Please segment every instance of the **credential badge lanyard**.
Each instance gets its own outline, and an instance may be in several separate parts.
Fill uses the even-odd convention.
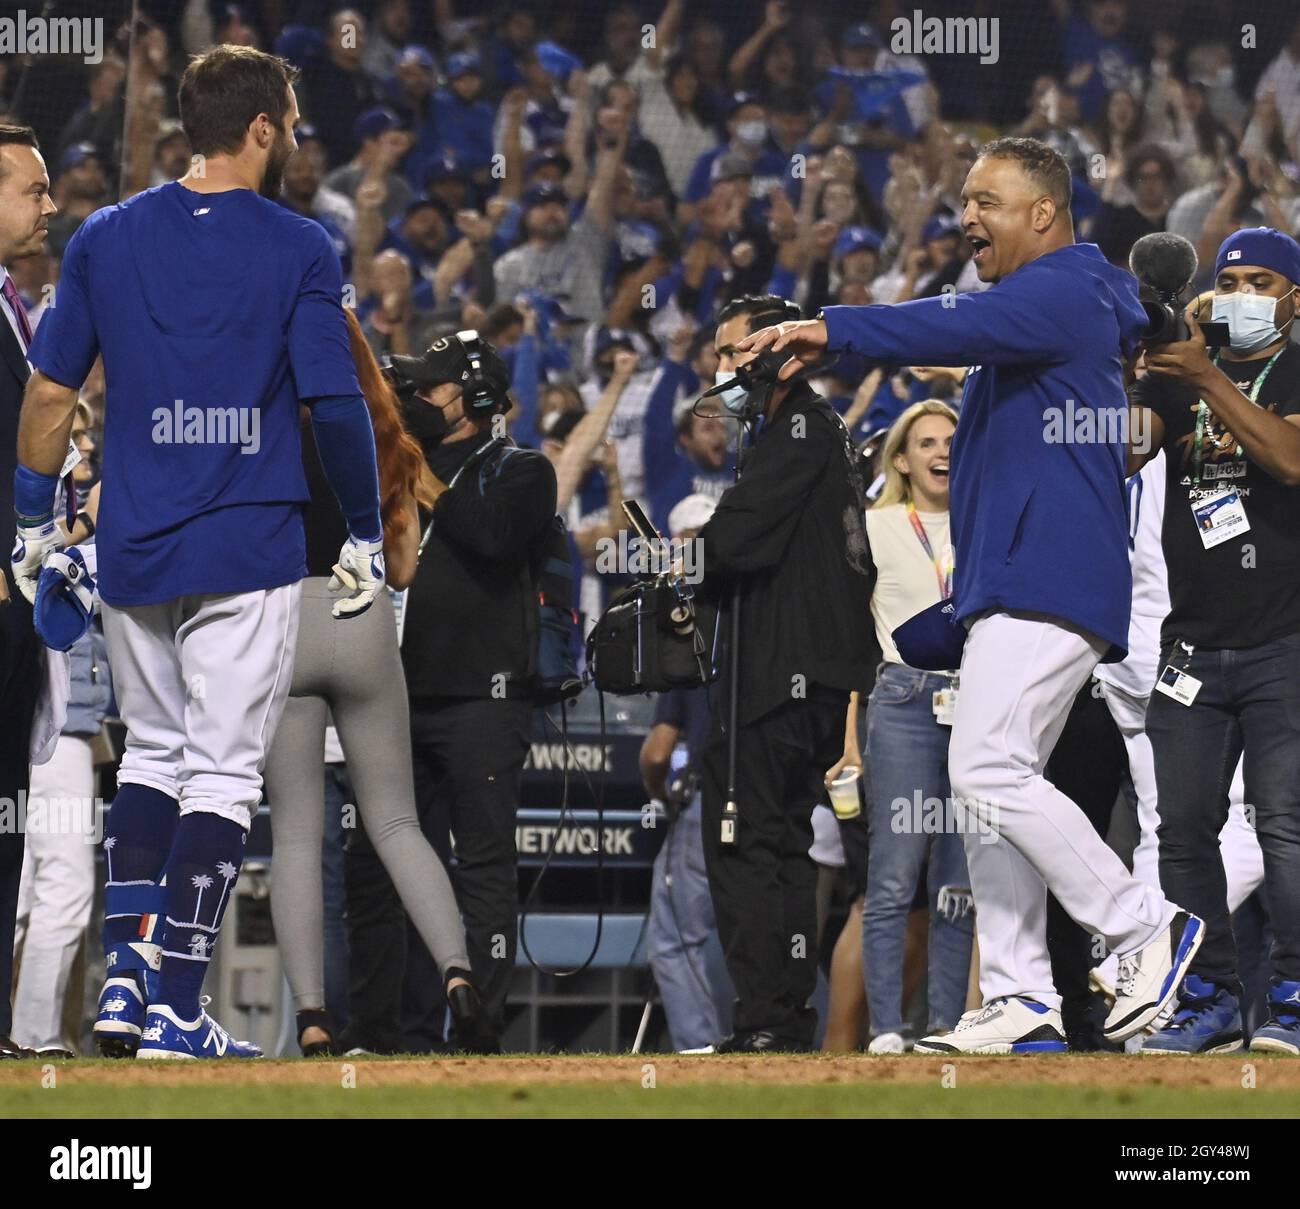
[[[907,508],[908,517],[914,531],[926,554],[934,566],[942,598],[946,600],[952,596],[952,582],[954,563],[951,548],[949,549],[946,567],[935,555],[930,541],[913,503],[909,501]]]
[[[1200,487],[1203,463],[1203,446],[1208,430],[1210,409],[1204,400],[1198,399],[1194,438],[1193,461],[1193,487]],[[1276,362],[1286,348],[1276,352],[1255,380],[1248,394],[1250,402],[1256,405],[1265,380]],[[1236,456],[1241,457],[1244,451],[1239,443],[1236,448]],[[1213,362],[1218,368],[1218,358]]]

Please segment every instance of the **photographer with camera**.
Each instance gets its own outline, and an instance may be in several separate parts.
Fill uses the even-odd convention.
[[[722,309],[715,335],[723,406],[733,416],[752,420],[757,433],[742,455],[742,473],[700,533],[705,592],[740,608],[740,648],[729,653],[738,665],[734,842],[727,842],[723,829],[730,802],[726,710],[715,707],[715,729],[701,759],[705,853],[719,931],[738,998],[732,1036],[720,1044],[719,1052],[795,1051],[813,1049],[817,1013],[807,1005],[817,983],[815,868],[811,859],[812,809],[823,796],[822,774],[842,753],[849,692],[869,687],[872,665],[871,638],[861,620],[869,615],[873,575],[864,522],[864,496],[847,431],[828,403],[804,382],[776,382],[781,356],[756,368],[748,386],[725,381],[757,360],[757,354],[737,350],[741,341],[758,329],[799,312],[779,296],[742,296]]]
[[[444,858],[448,855],[448,830],[456,837],[453,881],[464,921],[473,978],[493,1026],[500,1032],[516,952],[518,907],[515,833],[518,781],[528,749],[537,670],[538,570],[555,517],[556,479],[551,463],[539,452],[518,449],[508,438],[495,436],[497,418],[510,409],[508,369],[495,348],[472,331],[438,339],[422,356],[392,357],[389,375],[402,399],[409,429],[420,443],[433,476],[431,512],[423,516],[422,553],[402,613],[402,658],[409,696],[416,799],[423,826]],[[379,868],[368,867],[373,888],[384,893]],[[349,913],[354,909],[353,863],[349,870]]]
[[[1147,348],[1147,375],[1131,387],[1131,434],[1149,437],[1131,450],[1130,471],[1165,449],[1167,497],[1162,534],[1172,607],[1162,627],[1160,671],[1145,721],[1155,761],[1160,881],[1164,892],[1205,919],[1206,937],[1181,986],[1178,1011],[1171,1024],[1144,1042],[1144,1049],[1166,1052],[1220,1052],[1239,1048],[1243,1038],[1240,992],[1219,835],[1228,816],[1228,789],[1237,760],[1244,753],[1245,801],[1255,813],[1275,942],[1268,1020],[1251,1038],[1252,1051],[1300,1054],[1300,529],[1300,350],[1289,341],[1300,302],[1300,243],[1276,230],[1257,226],[1232,233],[1218,249],[1211,314],[1185,311],[1188,338]],[[1200,323],[1208,318],[1227,323],[1230,346],[1210,352]]]

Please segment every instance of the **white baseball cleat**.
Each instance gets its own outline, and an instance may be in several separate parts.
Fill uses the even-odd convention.
[[[1104,1028],[1104,1034],[1110,1041],[1124,1041],[1156,1020],[1170,1005],[1204,937],[1205,927],[1201,918],[1179,910],[1167,931],[1163,931],[1141,951],[1120,959],[1115,999]]]
[[[951,1032],[922,1038],[913,1048],[916,1053],[941,1054],[1004,1054],[1065,1052],[1067,1048],[1059,1011],[1022,996],[995,999],[981,1008],[966,1012]]]

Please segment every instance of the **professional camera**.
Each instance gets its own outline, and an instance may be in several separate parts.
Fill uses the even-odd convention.
[[[1198,261],[1194,246],[1182,236],[1160,231],[1143,237],[1134,243],[1129,258],[1130,269],[1143,285],[1140,301],[1147,316],[1147,323],[1142,335],[1142,345],[1149,347],[1184,341],[1190,338],[1190,330],[1183,316],[1186,302],[1183,296],[1197,272]],[[1230,342],[1227,323],[1204,321],[1199,324],[1207,345],[1213,348],[1227,347]]]

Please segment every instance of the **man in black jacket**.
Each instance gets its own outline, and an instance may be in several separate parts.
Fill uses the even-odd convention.
[[[495,418],[510,408],[508,371],[493,346],[469,331],[439,340],[420,357],[392,357],[394,377],[419,393],[406,404],[406,416],[434,475],[435,504],[424,520],[427,538],[404,608],[402,654],[411,704],[411,728],[417,805],[423,826],[444,859],[448,856],[448,827],[456,842],[453,880],[464,920],[474,982],[495,1027],[500,1031],[516,953],[518,909],[515,828],[519,777],[529,748],[538,622],[534,567],[556,509],[556,476],[548,459],[493,436]],[[354,910],[353,861],[349,863],[349,914]]]
[[[25,312],[5,266],[41,251],[46,239],[48,218],[56,210],[48,194],[49,181],[34,133],[28,127],[0,126],[0,281],[5,293],[0,305],[0,547],[7,552],[14,545],[15,527],[13,492],[19,411],[30,370],[25,357],[30,334]],[[10,812],[22,810],[29,784],[29,745],[42,662],[32,622],[32,607],[13,583],[11,569],[0,569],[0,798],[10,801]],[[0,828],[0,1059],[35,1056],[12,1043],[10,994],[15,920],[25,838],[21,826],[14,829]]]
[[[741,480],[724,494],[713,517],[701,532],[705,591],[728,598],[736,591],[740,607],[736,801],[739,815],[733,844],[721,840],[727,785],[726,709],[715,710],[715,731],[703,759],[703,819],[706,856],[719,930],[738,995],[734,1034],[718,1047],[728,1052],[811,1049],[817,1017],[807,1004],[817,982],[815,870],[810,858],[812,809],[823,794],[822,776],[843,751],[845,713],[850,691],[867,689],[872,671],[870,601],[874,574],[866,539],[863,496],[846,431],[828,403],[801,381],[761,387],[746,401],[727,391],[723,402],[733,413],[745,406],[755,417],[756,435],[743,456]],[[784,318],[789,304],[771,295],[737,299],[722,310],[715,337],[720,381],[753,359],[734,346],[753,331]]]

